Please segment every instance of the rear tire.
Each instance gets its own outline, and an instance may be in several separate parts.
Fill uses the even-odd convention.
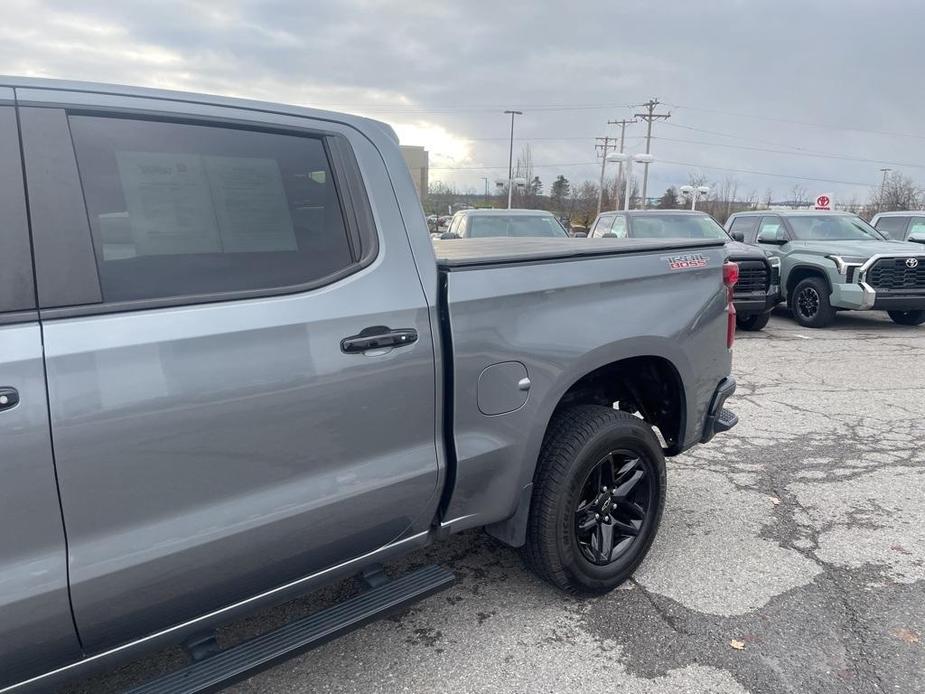
[[[736,321],[737,326],[743,330],[748,331],[760,331],[768,324],[772,312],[764,312],[766,313],[750,314],[741,316],[737,316]]]
[[[539,576],[566,592],[603,593],[616,587],[629,578],[645,557],[657,532],[665,500],[666,474],[663,452],[650,426],[639,418],[607,407],[586,405],[570,408],[556,415],[550,424],[540,455],[535,476],[524,554],[528,564]]]
[[[925,310],[913,310],[909,311],[888,311],[888,314],[895,323],[908,326],[916,326],[925,323]]]
[[[830,303],[830,292],[827,283],[819,277],[809,277],[799,282],[794,289],[790,298],[790,308],[795,321],[806,328],[824,328],[831,324],[835,317],[835,310]]]

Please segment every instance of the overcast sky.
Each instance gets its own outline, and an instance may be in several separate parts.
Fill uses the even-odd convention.
[[[925,2],[888,0],[651,2],[645,0],[444,2],[266,0],[259,2],[137,2],[2,0],[0,7],[0,74],[47,76],[220,93],[357,112],[390,122],[405,143],[425,145],[431,152],[432,178],[482,190],[482,177],[506,176],[509,120],[500,112],[511,107],[526,112],[516,123],[515,150],[530,142],[537,173],[547,186],[561,172],[574,182],[598,176],[593,137],[617,132],[607,121],[633,116],[632,105],[657,96],[672,119],[654,125],[650,196],[700,171],[714,181],[732,175],[740,181],[740,194],[773,192],[781,200],[798,183],[810,193],[828,192],[838,201],[865,200],[886,166],[925,182],[925,52]],[[627,129],[629,151],[642,151],[643,124]]]

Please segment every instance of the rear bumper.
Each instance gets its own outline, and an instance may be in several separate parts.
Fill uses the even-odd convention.
[[[729,410],[724,409],[724,402],[735,392],[736,384],[734,377],[730,376],[723,379],[717,387],[711,400],[704,426],[701,443],[707,443],[717,434],[733,428],[738,422],[737,416]]]

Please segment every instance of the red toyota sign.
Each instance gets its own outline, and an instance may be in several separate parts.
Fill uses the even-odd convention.
[[[821,194],[816,197],[815,202],[814,209],[819,210],[831,210],[831,197],[826,194]]]

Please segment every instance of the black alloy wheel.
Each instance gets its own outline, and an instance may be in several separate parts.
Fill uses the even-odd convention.
[[[665,501],[666,477],[664,451],[651,426],[640,417],[607,406],[595,405],[577,405],[558,412],[550,422],[535,472],[524,549],[525,559],[535,572],[560,589],[573,593],[599,594],[611,590],[629,578],[646,556],[656,535]]]
[[[820,302],[820,297],[818,292],[814,286],[805,286],[797,296],[796,300],[797,310],[802,317],[807,320],[811,320],[815,317],[819,310]]]
[[[812,328],[822,328],[831,324],[835,317],[835,311],[830,302],[830,289],[824,278],[816,276],[810,276],[797,283],[790,298],[790,306],[794,319],[802,326]]]
[[[627,450],[617,450],[609,453],[601,459],[589,473],[580,493],[575,513],[575,537],[579,551],[586,560],[597,566],[605,566],[617,560],[628,551],[639,536],[653,502],[653,488],[650,482],[650,474],[640,454]]]

